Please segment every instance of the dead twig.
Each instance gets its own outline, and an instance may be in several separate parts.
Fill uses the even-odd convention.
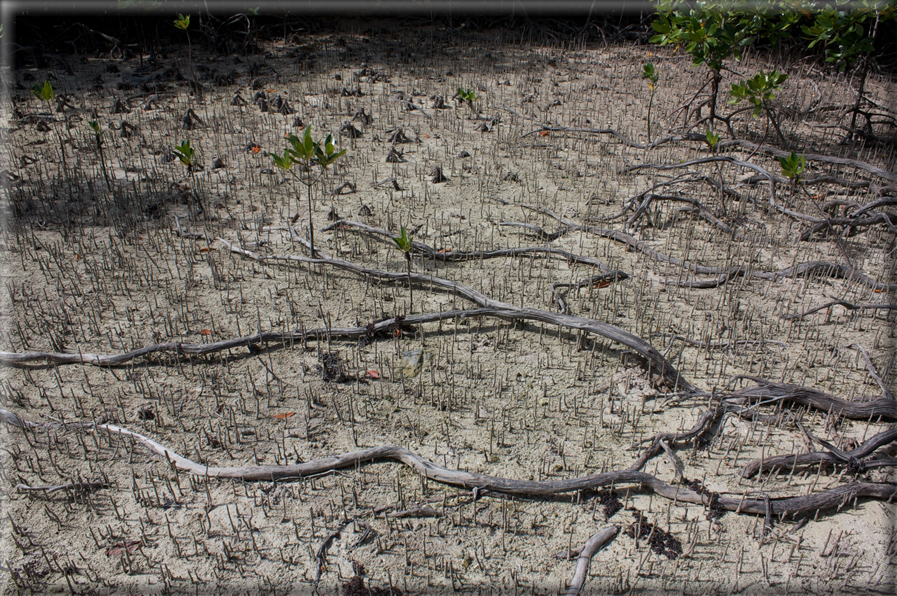
[[[612,525],[593,534],[583,546],[577,559],[575,570],[567,590],[566,596],[578,596],[586,580],[592,557],[618,534],[620,526]]]
[[[831,308],[833,306],[841,306],[848,310],[897,310],[897,304],[853,304],[840,299],[836,299],[820,306],[812,308],[802,313],[789,314],[782,317],[786,320],[799,319],[814,313]]]

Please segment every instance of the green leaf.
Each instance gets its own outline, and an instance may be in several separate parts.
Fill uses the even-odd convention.
[[[711,148],[714,149],[718,143],[720,139],[719,135],[714,133],[712,130],[708,129],[706,132],[706,139]]]
[[[400,236],[392,238],[394,242],[402,251],[406,253],[410,253],[412,246],[413,240],[408,237],[406,229],[403,225],[402,227]]]
[[[184,140],[181,144],[173,149],[173,151],[177,156],[183,165],[190,167],[193,165],[195,158],[195,151],[190,145],[190,140]]]
[[[189,26],[190,22],[190,15],[185,16],[179,13],[178,19],[173,22],[176,28],[186,31]]]
[[[52,86],[49,81],[44,81],[43,86],[36,82],[32,89],[32,93],[39,99],[48,102],[52,101],[55,98]]]
[[[278,167],[282,169],[287,170],[291,169],[293,163],[293,159],[290,149],[285,149],[282,157],[275,154],[271,154],[274,164]]]

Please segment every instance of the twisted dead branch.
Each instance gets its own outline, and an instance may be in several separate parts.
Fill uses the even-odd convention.
[[[846,465],[849,471],[859,473],[867,469],[876,467],[897,466],[897,459],[891,458],[885,458],[865,459],[878,449],[897,440],[897,428],[892,428],[876,435],[866,441],[855,449],[845,452],[833,448],[826,451],[818,451],[802,454],[778,455],[752,461],[741,469],[738,473],[742,478],[749,478],[755,476],[762,470],[772,473],[790,471],[799,466],[806,466],[820,464],[839,464]]]
[[[883,397],[861,402],[854,401],[850,402],[841,399],[807,387],[784,383],[779,383],[748,375],[740,375],[734,379],[749,379],[759,384],[740,389],[728,395],[725,401],[732,403],[766,404],[780,401],[810,407],[833,415],[856,420],[874,420],[878,418],[897,421],[897,401]]]
[[[575,570],[567,590],[566,596],[577,596],[580,592],[585,582],[592,557],[618,534],[620,527],[616,525],[612,525],[597,532],[591,536],[583,546],[577,559]]]
[[[570,263],[578,263],[587,264],[598,268],[608,274],[614,270],[605,263],[595,258],[575,254],[565,250],[547,247],[526,247],[480,251],[457,251],[449,249],[438,250],[418,241],[412,241],[412,251],[425,256],[430,259],[449,262],[519,256],[535,254],[542,254],[559,256],[565,259]],[[398,234],[380,228],[369,226],[360,222],[349,220],[340,220],[326,227],[323,231],[335,229],[358,230],[364,233],[390,239],[398,237]]]
[[[745,276],[751,279],[774,280],[785,278],[793,278],[815,274],[855,281],[875,290],[897,290],[897,283],[881,283],[851,266],[823,261],[811,261],[798,264],[779,271],[759,271],[738,266],[721,267],[701,265],[661,253],[642,241],[626,233],[590,225],[577,224],[558,214],[539,206],[520,203],[513,203],[497,197],[490,197],[501,204],[532,210],[552,218],[565,226],[564,233],[580,231],[598,235],[630,246],[658,262],[679,266],[686,270],[699,275],[717,275],[717,279],[692,281],[673,279],[663,281],[668,284],[699,288],[716,287],[738,277]]]
[[[897,304],[853,304],[840,299],[835,299],[820,306],[812,308],[802,313],[789,314],[782,317],[786,320],[799,319],[823,310],[829,309],[833,306],[841,306],[850,311],[859,310],[897,310]]]
[[[844,165],[863,170],[879,177],[893,182],[897,182],[897,172],[888,171],[868,163],[852,159],[820,154],[802,154],[807,161],[815,161],[840,165]],[[737,146],[755,152],[760,152],[778,157],[788,157],[790,153],[768,145],[758,145],[746,140],[734,139],[720,142],[718,146],[718,150],[723,150],[728,147]]]
[[[768,509],[766,499],[721,496],[717,498],[680,486],[671,485],[648,473],[627,470],[606,472],[563,480],[518,480],[442,467],[405,448],[394,445],[384,445],[326,457],[299,464],[222,467],[201,464],[182,456],[160,443],[137,432],[112,424],[81,422],[61,424],[39,424],[28,421],[0,407],[0,418],[10,424],[24,428],[33,427],[92,430],[133,439],[154,453],[165,458],[172,468],[185,471],[198,477],[236,479],[248,482],[303,478],[382,460],[397,461],[413,469],[426,478],[442,484],[470,490],[476,489],[480,495],[486,491],[520,498],[548,498],[572,492],[597,489],[610,486],[632,485],[677,502],[704,505],[709,505],[712,497],[717,508],[738,513],[765,515]],[[890,501],[897,498],[897,484],[856,481],[830,489],[803,496],[771,499],[777,514],[784,516],[842,507],[854,499],[867,498]]]

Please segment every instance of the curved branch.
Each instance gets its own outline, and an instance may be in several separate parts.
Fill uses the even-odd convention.
[[[620,527],[616,525],[612,525],[593,534],[583,546],[577,559],[574,575],[567,589],[566,596],[578,596],[584,584],[590,565],[591,559],[602,547],[615,538],[619,531]]]
[[[687,488],[671,485],[650,474],[625,470],[600,473],[571,479],[537,481],[512,479],[442,467],[405,448],[393,445],[384,445],[318,459],[300,464],[235,467],[219,467],[200,464],[182,456],[144,435],[115,425],[96,423],[70,423],[56,426],[71,429],[93,429],[133,439],[156,454],[164,457],[174,467],[200,477],[239,479],[245,481],[272,481],[277,479],[300,478],[329,472],[379,460],[393,460],[405,464],[426,478],[440,483],[468,490],[489,491],[517,497],[551,497],[572,492],[629,484],[648,489],[662,497],[682,503],[709,505],[711,497]],[[839,507],[855,498],[866,497],[882,500],[897,499],[897,484],[864,482],[853,482],[835,488],[803,496],[772,499],[777,514],[788,515]],[[719,508],[735,512],[766,515],[767,500],[742,497],[720,497],[714,502]],[[8,422],[17,419],[25,426],[49,426],[26,422],[14,414],[0,408],[0,418]]]
[[[626,244],[648,256],[658,262],[667,263],[678,266],[699,275],[717,275],[719,279],[685,282],[668,280],[664,282],[686,285],[695,284],[690,287],[716,287],[736,277],[749,274],[750,278],[769,280],[821,273],[834,278],[844,278],[856,281],[876,290],[897,290],[897,283],[886,284],[877,281],[850,266],[822,261],[811,261],[798,264],[779,271],[757,271],[738,266],[726,267],[713,267],[700,265],[661,253],[640,240],[624,232],[588,225],[577,224],[545,208],[533,205],[509,202],[496,197],[491,197],[496,201],[509,206],[514,206],[532,210],[552,218],[565,226],[564,232],[583,231]]]
[[[802,313],[791,314],[782,316],[786,320],[798,319],[831,307],[836,305],[841,306],[848,310],[897,310],[897,305],[893,304],[853,304],[840,299],[836,299],[820,306],[812,308]]]
[[[868,163],[847,158],[817,154],[802,154],[809,161],[815,161],[849,166],[863,170],[892,182],[897,182],[897,172],[888,171]],[[721,150],[731,146],[738,146],[753,151],[757,151],[778,157],[788,157],[791,153],[766,145],[761,146],[746,140],[737,139],[720,142],[717,149]]]
[[[750,403],[765,402],[769,400],[789,402],[812,407],[818,410],[856,420],[868,420],[880,417],[884,419],[897,420],[897,401],[882,397],[866,402],[849,402],[810,388],[791,384],[773,382],[757,377],[742,375],[735,379],[743,378],[755,381],[758,385],[744,388],[726,396],[724,401],[732,403],[744,400]]]
[[[614,271],[606,263],[594,258],[576,254],[560,249],[548,247],[526,247],[480,251],[469,251],[437,250],[423,243],[416,241],[412,241],[412,251],[423,254],[428,258],[443,261],[462,261],[534,254],[544,254],[560,256],[569,262],[586,264],[597,267],[604,272],[608,273]],[[335,228],[350,229],[354,228],[366,233],[380,236],[391,239],[399,236],[389,231],[350,220],[341,220],[326,227],[322,231],[327,231]]]
[[[853,465],[859,470],[863,467],[875,467],[868,464],[875,464],[877,460],[865,461],[860,461],[881,447],[897,440],[897,428],[893,428],[876,435],[866,441],[859,447],[840,456],[830,451],[776,456],[755,460],[746,465],[737,473],[745,479],[754,476],[762,469],[769,471],[776,469],[782,470],[786,469],[790,470],[797,466],[802,466],[820,463],[840,463],[850,465],[852,461],[857,462]],[[895,465],[889,461],[887,465]]]

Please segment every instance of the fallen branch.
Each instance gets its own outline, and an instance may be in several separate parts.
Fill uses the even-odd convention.
[[[631,140],[613,129],[600,129],[569,127],[559,127],[543,125],[539,128],[519,136],[522,138],[545,131],[552,132],[580,133],[604,135],[612,135],[625,145],[639,149],[651,149],[672,142],[684,140],[701,141],[707,142],[705,135],[693,134],[673,135],[658,140],[648,144],[642,144]]]
[[[457,282],[421,273],[402,273],[370,269],[345,260],[329,257],[318,251],[320,258],[313,258],[296,255],[273,255],[265,256],[237,247],[225,240],[217,238],[234,253],[248,257],[258,262],[289,262],[328,265],[375,278],[406,283],[416,283],[424,287],[444,289],[469,300],[481,307],[495,309],[492,315],[509,320],[518,319],[533,320],[596,334],[631,348],[647,361],[649,372],[657,373],[670,387],[691,392],[697,391],[656,349],[643,339],[611,324],[591,319],[530,308],[522,308],[490,298],[478,291]]]
[[[98,430],[105,434],[129,437],[158,455],[163,456],[171,466],[203,478],[226,478],[247,481],[273,481],[277,479],[298,479],[381,460],[392,460],[405,464],[429,480],[469,490],[486,491],[519,497],[551,497],[573,492],[629,484],[651,490],[659,496],[682,503],[709,505],[711,497],[690,489],[671,485],[648,473],[625,470],[606,472],[571,479],[538,481],[509,479],[490,475],[449,469],[438,465],[405,448],[393,445],[384,445],[322,458],[301,464],[236,467],[209,466],[192,461],[142,434],[111,424],[96,423],[38,424],[25,421],[0,407],[0,415],[5,421],[18,420],[25,427],[43,427]],[[834,488],[803,496],[774,498],[775,511],[783,516],[823,510],[841,506],[860,497],[891,501],[897,497],[897,483],[852,482]],[[767,511],[766,500],[742,497],[721,497],[713,502],[723,510],[762,515]]]
[[[678,266],[698,275],[717,275],[717,279],[692,281],[664,280],[665,283],[695,287],[715,287],[737,277],[746,276],[753,279],[774,280],[785,278],[793,278],[816,273],[836,278],[844,278],[859,282],[875,290],[897,290],[897,283],[886,284],[878,282],[861,272],[849,266],[822,261],[813,261],[801,263],[779,271],[758,271],[739,266],[721,267],[704,266],[660,253],[644,242],[626,233],[595,226],[577,224],[545,208],[527,204],[512,203],[496,197],[491,198],[507,206],[514,206],[532,210],[552,218],[565,226],[564,233],[579,231],[590,233],[626,244],[648,256],[656,261]]]
[[[833,306],[841,306],[848,310],[897,310],[897,304],[853,304],[840,299],[836,299],[817,307],[812,308],[802,313],[791,314],[782,316],[786,320],[798,319],[829,308]]]
[[[868,163],[847,158],[817,154],[802,154],[807,161],[815,161],[849,166],[863,170],[892,182],[897,182],[897,172],[888,171]],[[745,140],[736,139],[719,142],[716,150],[722,150],[728,147],[737,146],[756,152],[760,152],[778,157],[788,157],[790,153],[768,145],[759,145]]]
[[[734,379],[751,379],[759,384],[741,389],[725,397],[725,403],[765,403],[781,401],[812,407],[820,411],[856,420],[872,420],[877,418],[897,420],[897,401],[883,397],[864,402],[846,401],[807,387],[783,383],[778,383],[747,375],[740,375]]]
[[[562,257],[571,263],[582,263],[597,267],[604,272],[609,272],[613,271],[608,265],[597,259],[572,253],[561,249],[546,247],[525,247],[484,251],[469,251],[437,250],[419,241],[412,241],[412,252],[424,255],[428,258],[441,261],[463,261],[535,254],[543,254],[554,255]],[[323,231],[328,231],[335,228],[348,229],[356,229],[366,233],[390,239],[398,237],[398,235],[387,230],[366,225],[360,222],[348,220],[340,220],[326,227]]]
[[[567,589],[566,596],[578,596],[587,576],[590,564],[592,558],[602,547],[615,538],[619,531],[619,526],[612,525],[593,534],[583,546],[577,559],[574,575]]]
[[[842,463],[857,472],[873,467],[890,466],[897,464],[897,460],[892,459],[870,460],[863,460],[878,449],[897,440],[897,428],[893,428],[876,435],[866,441],[860,446],[848,452],[819,451],[802,454],[797,454],[773,456],[752,461],[741,469],[738,473],[742,478],[749,478],[758,474],[761,469],[769,472],[791,470],[798,466],[828,463],[833,464]]]

